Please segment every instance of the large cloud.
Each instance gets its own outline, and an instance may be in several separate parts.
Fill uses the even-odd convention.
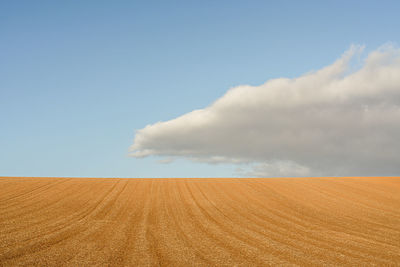
[[[184,157],[197,161],[216,163],[223,162],[260,164],[248,171],[242,170],[241,175],[260,176],[358,175],[400,175],[400,50],[392,46],[384,46],[370,53],[360,67],[354,71],[350,71],[351,60],[355,54],[361,53],[362,48],[353,46],[342,57],[329,66],[293,79],[282,78],[270,80],[259,86],[242,85],[232,88],[223,96],[206,108],[193,111],[175,119],[150,125],[137,131],[131,150],[131,155],[135,157],[144,157],[152,155],[166,156],[167,158]]]

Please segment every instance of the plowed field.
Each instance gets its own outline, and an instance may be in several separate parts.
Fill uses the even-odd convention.
[[[377,265],[381,266],[400,265],[400,178],[329,178],[225,179],[122,179],[12,178],[0,178],[0,266],[24,265],[59,266],[250,266],[283,265],[318,266],[325,265],[347,266]]]

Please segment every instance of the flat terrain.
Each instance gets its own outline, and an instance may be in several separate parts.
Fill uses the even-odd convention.
[[[387,266],[400,265],[400,178],[322,178],[236,179],[110,179],[24,178],[0,178],[0,266],[28,265],[69,266],[248,266],[283,265],[318,266],[324,265],[351,266],[372,265]]]

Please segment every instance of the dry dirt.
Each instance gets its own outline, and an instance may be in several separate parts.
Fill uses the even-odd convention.
[[[374,265],[385,266],[400,265],[400,178],[303,178],[251,179],[123,179],[11,178],[3,177],[0,181],[0,266],[26,265],[55,266],[246,266],[286,265],[317,266],[325,265],[348,266]]]

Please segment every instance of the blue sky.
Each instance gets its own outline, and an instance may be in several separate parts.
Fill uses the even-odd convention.
[[[62,1],[1,1],[0,6],[0,176],[155,177],[220,177],[233,176],[237,165],[194,163],[183,158],[168,164],[158,164],[159,157],[152,156],[141,159],[128,157],[128,151],[137,130],[154,123],[172,119],[196,109],[204,108],[223,95],[229,88],[244,84],[259,85],[273,78],[285,77],[292,78],[333,63],[352,44],[365,45],[368,52],[388,42],[399,44],[400,20],[398,16],[400,5],[398,1],[292,1]]]

